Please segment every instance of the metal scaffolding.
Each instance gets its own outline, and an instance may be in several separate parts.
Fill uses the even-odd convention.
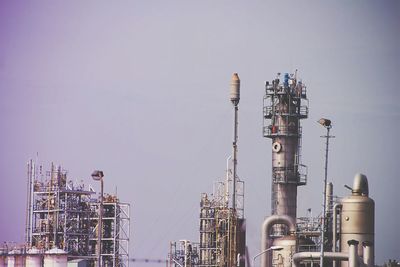
[[[199,266],[203,267],[242,266],[244,265],[245,241],[244,212],[243,206],[244,198],[244,181],[236,180],[236,209],[229,208],[224,188],[230,187],[225,183],[230,183],[234,180],[229,178],[230,173],[228,169],[228,178],[223,182],[218,182],[214,188],[214,192],[211,199],[204,192],[201,197],[200,208],[200,244],[199,249],[200,253]],[[238,253],[241,257],[238,263]]]
[[[103,266],[127,266],[129,258],[129,234],[130,230],[129,227],[130,223],[129,204],[120,202],[115,196],[109,195],[104,198],[103,207],[103,223],[102,225],[103,231],[101,240],[102,244],[102,250],[101,254]],[[96,215],[90,218],[90,236],[89,244],[91,256],[96,257],[96,248],[98,240],[98,217],[99,201],[90,203],[92,214]]]
[[[199,243],[193,243],[187,240],[181,240],[178,242],[170,242],[170,251],[168,255],[167,266],[170,267],[178,266],[181,267],[189,267],[198,266],[199,260]]]
[[[36,166],[35,162],[31,160],[28,164],[28,182],[26,224],[26,242],[28,246],[44,250],[49,250],[53,248],[60,248],[67,252],[70,259],[77,258],[82,258],[94,261],[96,257],[95,249],[97,245],[97,230],[100,198],[96,200],[91,197],[96,193],[90,186],[86,188],[83,182],[75,183],[67,178],[67,171],[52,164],[50,171],[44,172],[42,166]],[[128,266],[129,223],[130,221],[129,204],[121,203],[116,196],[109,195],[104,198],[103,219],[103,234],[102,243],[104,262],[103,266]]]

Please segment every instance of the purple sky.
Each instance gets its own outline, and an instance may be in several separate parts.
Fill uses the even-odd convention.
[[[247,238],[251,256],[259,251],[261,221],[270,211],[271,144],[262,135],[262,100],[265,80],[272,80],[277,72],[293,71],[297,68],[308,88],[310,103],[310,118],[303,122],[303,162],[309,166],[309,184],[299,189],[298,213],[301,217],[310,206],[316,212],[321,210],[324,145],[320,137],[325,131],[315,122],[321,117],[330,117],[334,123],[328,179],[334,183],[335,194],[343,196],[348,193],[342,185],[351,184],[355,172],[363,172],[369,177],[370,194],[376,203],[376,263],[400,256],[398,225],[400,218],[398,164],[399,145],[397,141],[400,120],[398,78],[400,71],[400,1],[286,1],[282,3],[262,1],[119,1],[0,1],[0,189],[0,241],[23,241],[26,197],[26,162],[38,152],[40,161],[48,167],[52,161],[69,170],[70,178],[90,183],[92,169],[104,169],[106,191],[114,192],[117,186],[120,199],[132,203],[131,258],[165,258],[170,240],[189,239],[198,240],[198,217],[200,192],[211,192],[213,181],[224,176],[225,160],[230,153],[232,112],[228,97],[229,83],[232,72],[238,72],[242,82],[242,94],[239,109],[239,175],[246,183]]]

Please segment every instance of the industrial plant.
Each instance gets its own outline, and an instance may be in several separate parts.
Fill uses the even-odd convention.
[[[211,197],[203,192],[200,202],[199,241],[182,240],[171,242],[167,261],[169,267],[190,267],[194,266],[209,267],[257,266],[266,267],[327,266],[341,267],[374,266],[374,202],[368,195],[368,183],[366,175],[356,173],[352,187],[346,186],[350,191],[350,195],[341,199],[333,195],[333,184],[327,181],[329,141],[333,137],[330,133],[332,122],[328,119],[323,118],[317,122],[326,129],[325,170],[323,202],[323,210],[318,218],[310,216],[297,218],[297,187],[307,185],[307,167],[301,162],[302,133],[301,120],[308,118],[309,109],[306,85],[298,78],[297,71],[293,74],[279,74],[270,82],[266,81],[263,103],[263,136],[271,139],[272,161],[271,194],[271,215],[267,215],[261,225],[261,244],[259,253],[253,252],[252,262],[246,244],[246,234],[243,201],[245,196],[244,183],[237,175],[237,155],[238,105],[240,98],[240,81],[236,72],[232,76],[230,96],[234,111],[232,155],[228,157],[226,176],[224,180],[215,183]],[[261,260],[260,266],[257,260]]]
[[[279,74],[270,82],[265,83],[262,114],[263,118],[262,133],[265,138],[271,139],[272,160],[271,165],[271,214],[265,214],[265,219],[260,224],[260,250],[250,253],[246,245],[246,220],[244,208],[245,184],[238,174],[238,118],[241,82],[237,73],[233,74],[230,86],[230,100],[233,112],[232,154],[227,156],[225,177],[214,183],[212,193],[200,193],[199,221],[197,227],[199,240],[184,239],[170,242],[166,262],[167,267],[306,267],[311,266],[328,267],[374,267],[374,201],[369,197],[368,180],[364,174],[355,174],[352,187],[346,186],[349,190],[348,196],[341,198],[335,196],[332,183],[327,181],[329,148],[333,123],[327,117],[317,121],[327,133],[323,136],[325,143],[325,171],[322,203],[323,209],[319,216],[297,217],[298,186],[307,186],[308,169],[302,162],[302,130],[301,121],[308,118],[309,110],[307,88],[296,72],[292,74]],[[92,178],[101,184],[101,191],[98,197],[92,187],[69,179],[63,167],[52,164],[50,170],[46,171],[32,159],[27,166],[27,199],[25,244],[11,247],[3,246],[0,251],[0,267],[5,266],[107,266],[114,267],[129,266],[130,205],[120,201],[116,195],[103,194],[103,171],[93,171]]]
[[[51,169],[47,171],[31,159],[27,165],[27,199],[25,244],[10,247],[6,244],[0,249],[0,266],[68,266],[90,266],[102,266],[119,267],[128,266],[130,229],[130,205],[120,201],[116,195],[108,194],[103,194],[103,183],[102,179],[104,175],[101,171],[95,171],[92,175],[94,180],[101,180],[101,192],[98,198],[95,197],[96,193],[91,186],[85,186],[83,182],[75,182],[67,177],[67,171],[60,166],[51,164]]]

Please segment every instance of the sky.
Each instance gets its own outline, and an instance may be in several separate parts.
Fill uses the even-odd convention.
[[[347,196],[346,184],[351,185],[357,171],[366,174],[369,180],[370,196],[375,200],[376,264],[400,256],[398,224],[400,219],[398,161],[400,147],[397,141],[400,119],[398,79],[400,72],[400,1],[224,1],[152,1],[49,1],[4,1],[0,2],[0,226],[0,243],[7,241],[24,242],[26,196],[26,162],[36,156],[48,169],[52,161],[67,169],[72,180],[81,180],[99,190],[99,185],[91,181],[90,173],[96,168],[105,172],[105,191],[118,193],[120,200],[131,204],[131,229],[130,258],[166,259],[170,241],[182,239],[198,241],[200,193],[212,191],[212,183],[224,177],[226,159],[231,153],[232,125],[232,107],[229,101],[229,85],[232,72],[238,72],[241,79],[241,99],[239,108],[238,174],[245,183],[245,214],[247,221],[247,242],[251,257],[260,251],[260,229],[263,219],[270,214],[271,140],[262,137],[262,107],[265,81],[274,79],[277,72],[293,72],[298,68],[298,74],[306,84],[310,107],[309,119],[303,121],[302,160],[308,167],[308,184],[298,189],[298,216],[304,216],[310,207],[316,215],[322,210],[322,199],[324,155],[324,129],[315,122],[322,117],[331,118],[333,125],[329,159],[328,180],[334,183],[334,195]]]

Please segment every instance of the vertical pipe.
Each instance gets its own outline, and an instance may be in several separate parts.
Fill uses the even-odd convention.
[[[101,184],[100,202],[99,213],[98,232],[98,267],[101,267],[102,265],[101,261],[102,257],[101,256],[101,252],[102,232],[102,228],[103,210],[103,179],[102,176],[100,180]]]
[[[226,173],[225,190],[225,207],[229,207],[229,161],[230,161],[232,157],[231,155],[227,158],[226,163]]]
[[[240,81],[239,77],[237,73],[234,73],[231,80],[230,99],[234,107],[234,119],[233,140],[233,151],[232,155],[233,165],[233,178],[232,207],[235,211],[236,209],[236,182],[237,177],[236,173],[237,163],[237,141],[238,111],[238,104],[240,100]]]
[[[324,184],[324,189],[323,196],[324,194],[323,216],[322,225],[321,250],[320,263],[320,267],[323,267],[324,248],[325,238],[325,231],[326,209],[326,201],[325,203],[326,197],[327,180],[328,162],[328,154],[329,146],[330,130],[331,126],[330,125],[326,127],[327,131],[326,140],[325,162]]]
[[[353,239],[348,241],[349,249],[349,256],[348,267],[359,267],[358,260],[358,246],[359,242],[356,240]]]
[[[32,160],[29,161],[27,165],[27,180],[28,178],[27,185],[27,194],[26,213],[26,217],[25,236],[25,242],[28,243],[29,243],[29,227],[30,223],[29,219],[30,213],[30,195],[31,189],[30,191],[31,183],[31,166]]]
[[[238,110],[238,105],[236,102],[234,105],[234,129],[233,148],[233,188],[232,207],[235,211],[236,207],[236,187],[237,179],[236,175],[237,165],[237,128],[238,120],[237,116]]]
[[[337,251],[337,233],[338,235],[337,217],[338,213],[340,213],[340,210],[342,206],[342,205],[338,203],[334,205],[332,211],[333,209],[333,230],[332,250],[333,252],[340,251],[340,247]],[[338,267],[338,261],[334,260],[333,265],[334,267]],[[340,235],[340,230],[339,233]]]
[[[325,204],[326,206],[327,207],[325,216],[327,217],[331,217],[332,208],[333,190],[333,185],[330,181],[329,183],[327,183]]]
[[[373,243],[371,242],[365,241],[362,243],[363,247],[363,260],[364,264],[368,267],[372,267],[374,266],[373,257]]]
[[[27,197],[27,201],[26,232],[26,243],[30,246],[32,241],[31,239],[32,235],[33,221],[33,215],[32,217],[33,211],[33,192],[35,176],[35,164],[33,160],[31,159],[28,164],[28,178]]]

